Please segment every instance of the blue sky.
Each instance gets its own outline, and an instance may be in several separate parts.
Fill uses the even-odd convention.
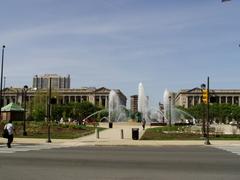
[[[211,88],[240,88],[240,38],[240,0],[233,0],[223,4],[220,0],[94,0],[9,0],[1,2],[0,11],[0,45],[6,44],[5,54],[4,73],[6,77],[6,86],[22,87],[26,84],[32,86],[32,79],[35,74],[56,73],[63,76],[71,74],[71,88],[77,88],[85,86],[106,87],[112,89],[121,89],[126,96],[137,94],[138,83],[142,82],[144,86],[146,95],[148,95],[152,104],[156,104],[163,99],[163,93],[166,88],[172,91],[200,86],[210,75]]]

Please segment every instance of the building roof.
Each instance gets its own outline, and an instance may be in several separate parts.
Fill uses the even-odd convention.
[[[2,113],[3,112],[18,111],[25,111],[23,110],[25,109],[20,106],[14,103],[11,103],[1,108]]]

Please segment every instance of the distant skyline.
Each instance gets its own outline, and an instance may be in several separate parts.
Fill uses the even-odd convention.
[[[120,89],[130,100],[130,96],[138,93],[138,84],[142,81],[146,94],[150,99],[150,103],[157,106],[158,102],[162,101],[164,90],[175,91],[196,87],[207,81],[207,76],[210,76],[210,88],[240,89],[240,25],[239,21],[240,15],[240,0],[234,0],[223,3],[219,0],[204,0],[198,1],[186,0],[65,0],[12,0],[1,2],[0,11],[0,45],[6,45],[4,63],[4,76],[6,76],[6,86],[22,87],[26,84],[32,86],[33,75],[54,74],[64,76],[71,74],[71,88],[90,87],[106,87],[112,89]]]

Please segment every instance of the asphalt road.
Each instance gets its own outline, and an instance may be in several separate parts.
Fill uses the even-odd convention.
[[[161,180],[174,180],[178,179],[189,180],[197,179],[202,180],[234,180],[240,180],[240,156],[221,150],[213,148],[209,146],[174,146],[152,147],[132,147],[128,146],[106,147],[80,147],[56,149],[22,152],[18,152],[11,154],[0,154],[0,180],[49,180],[75,180],[79,179],[86,180],[108,180],[117,179],[126,180]]]

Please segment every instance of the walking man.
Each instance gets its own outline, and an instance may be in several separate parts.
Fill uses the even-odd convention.
[[[8,120],[10,121],[4,126],[5,127],[3,128],[8,130],[8,138],[7,147],[10,148],[11,148],[11,144],[13,141],[14,136],[13,138],[13,136],[15,131],[14,127],[12,123],[12,120]]]

